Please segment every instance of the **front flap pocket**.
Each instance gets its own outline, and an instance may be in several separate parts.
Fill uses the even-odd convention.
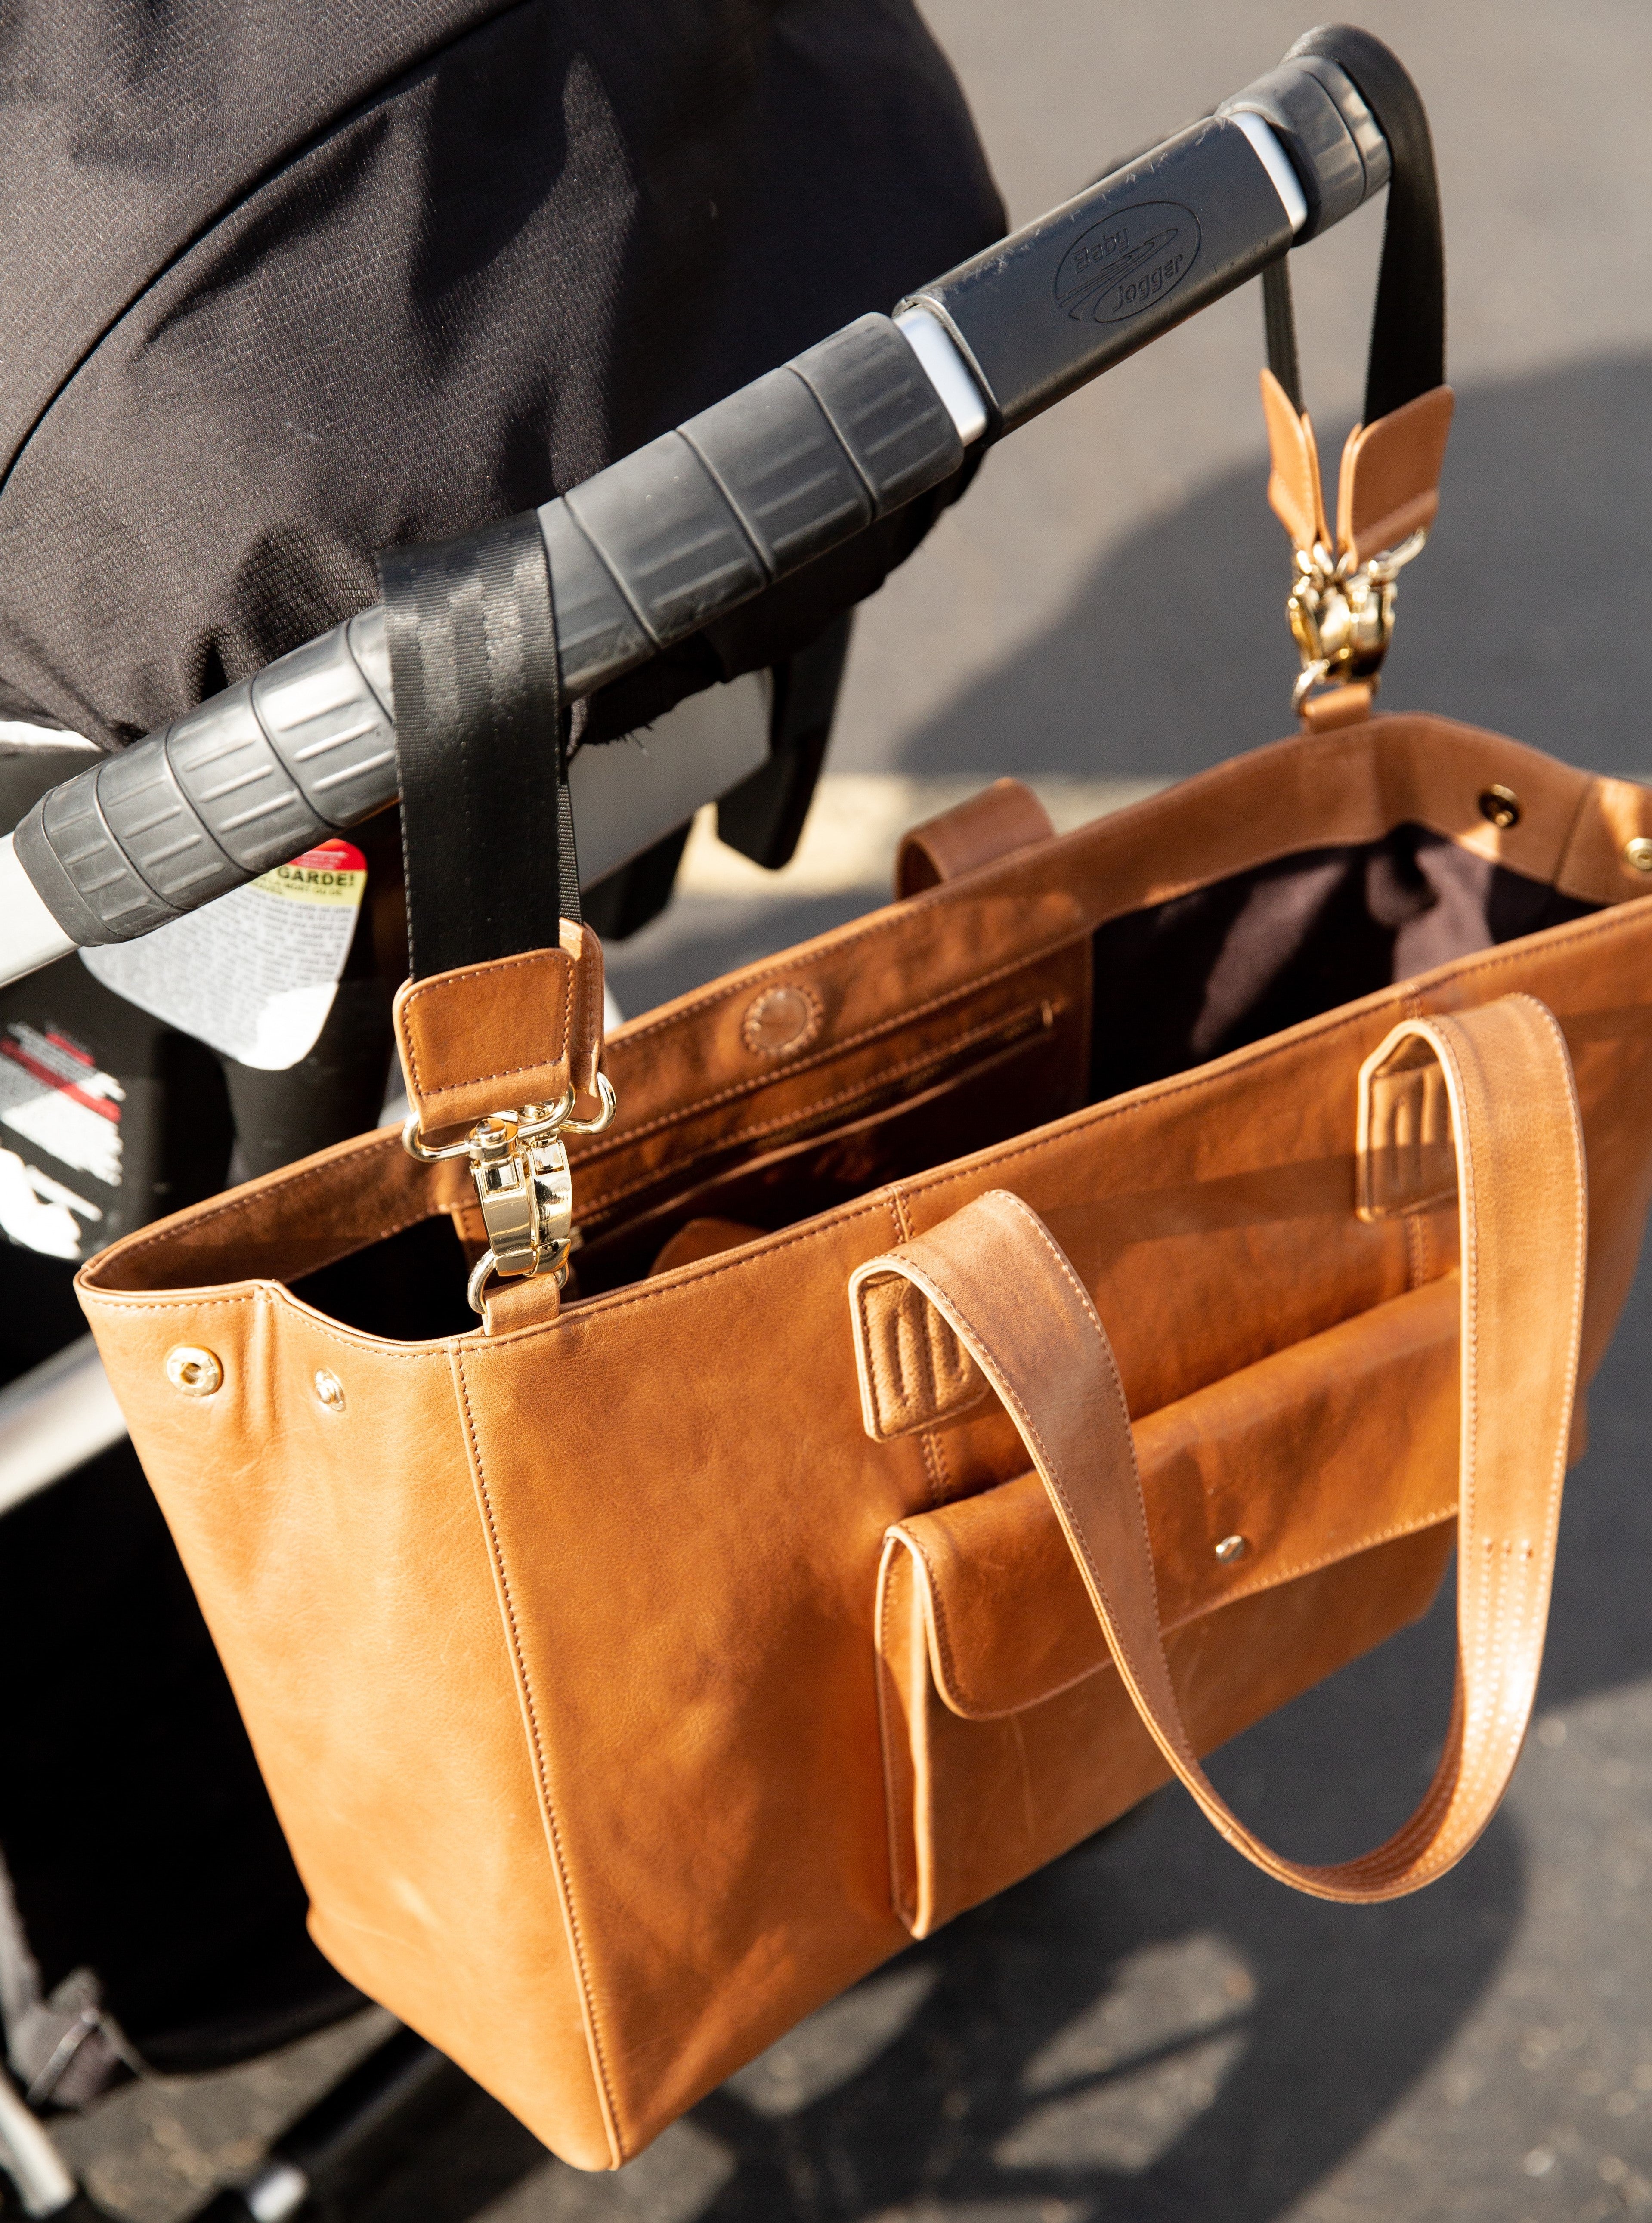
[[[1190,1731],[1203,1753],[1425,1610],[1449,1551],[1457,1494],[1459,1290],[1454,1275],[1373,1308],[1139,1420],[1134,1428],[1168,1653]],[[1112,1667],[1106,1642],[1041,1480],[1029,1472],[982,1494],[904,1521],[888,1530],[878,1586],[877,1639],[895,1902],[919,1936],[1032,1870],[1133,1804],[1169,1773]]]

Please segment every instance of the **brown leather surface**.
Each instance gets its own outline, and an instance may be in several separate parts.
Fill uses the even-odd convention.
[[[1346,444],[1340,463],[1338,513],[1338,545],[1360,563],[1397,545],[1414,532],[1431,526],[1437,513],[1440,482],[1454,406],[1453,389],[1443,385],[1422,394],[1372,425],[1357,427]]]
[[[894,875],[894,894],[899,900],[957,878],[1004,856],[1050,838],[1054,829],[1047,811],[1032,790],[1018,780],[1000,778],[980,793],[907,831],[898,847]]]
[[[561,922],[561,945],[404,983],[394,1000],[394,1026],[404,1084],[426,1140],[470,1125],[492,1113],[560,1101],[571,1086],[576,1090],[583,1117],[593,1114],[603,1038],[603,970],[601,944],[592,929]]]
[[[1449,1276],[1391,1300],[1144,1416],[1134,1426],[1136,1450],[1166,1634],[1243,1596],[1273,1588],[1373,1545],[1453,1518],[1457,1510],[1458,1290]],[[944,1705],[965,1719],[992,1720],[1041,1701],[1109,1667],[1108,1647],[1041,1479],[1035,1471],[908,1520],[889,1531],[884,1566],[902,1559],[921,1593],[930,1672]],[[1236,1533],[1245,1538],[1245,1554],[1229,1565],[1214,1558],[1215,1544]],[[923,1294],[899,1275],[871,1277]]]
[[[762,1235],[763,1229],[721,1218],[709,1216],[689,1219],[654,1256],[653,1271],[659,1274],[721,1254]]]
[[[1356,1143],[1356,1200],[1360,1217],[1368,1219],[1429,1210],[1455,1200],[1458,1193],[1456,1153],[1446,1072],[1425,1040],[1409,1037],[1367,1061],[1361,1072]]]
[[[284,1284],[463,1200],[464,1167],[413,1165],[392,1131],[359,1140],[163,1222],[99,1255],[79,1285],[136,1441],[197,1588],[312,1898],[316,1935],[349,1974],[450,2052],[570,2160],[598,2167],[630,2156],[724,2075],[907,1939],[894,1899],[873,1644],[877,1575],[887,1530],[1024,1476],[1028,1452],[995,1400],[948,1426],[872,1443],[864,1433],[846,1283],[855,1268],[1005,1187],[1039,1213],[1102,1313],[1136,1424],[1399,1300],[1453,1283],[1454,1210],[1358,1215],[1356,1110],[1360,1067],[1408,1014],[1464,1014],[1518,991],[1556,1012],[1573,1063],[1591,1171],[1582,1373],[1596,1365],[1630,1282],[1652,1181],[1652,907],[1622,847],[1652,828],[1652,796],[1443,720],[1393,717],[1281,744],[738,973],[618,1031],[609,1054],[621,1107],[614,1131],[575,1144],[576,1212],[619,1233],[627,1209],[848,1121],[861,1148],[867,1093],[968,1061],[1028,1024],[1070,1061],[1088,1035],[1089,935],[1097,924],[1265,861],[1417,823],[1606,910],[1447,963],[1143,1089],[1056,1114],[1006,1091],[999,1140],[714,1257],[570,1305],[548,1326],[404,1345],[325,1319]],[[1174,1686],[1199,1749],[1423,1608],[1451,1536],[1445,1521],[1199,1614],[1168,1640]],[[1079,1815],[1110,1754],[1114,1798],[1166,1769],[1111,1670],[996,1722],[963,1719],[932,1694],[931,1738],[1013,1739],[1069,1755],[1062,1795]],[[795,1059],[762,1059],[741,1041],[741,1017],[767,986],[792,979],[819,994],[823,1030]],[[216,1398],[183,1399],[166,1382],[165,1355],[179,1341],[212,1348],[226,1372]],[[1389,1400],[1396,1461],[1433,1458],[1437,1408]],[[1518,824],[1492,828],[1477,800],[1494,783],[1521,797]],[[1339,1546],[1330,1502],[1302,1516],[1308,1556]],[[1208,1575],[1202,1540],[1186,1568],[1158,1567],[1165,1590]],[[338,1414],[312,1396],[320,1364],[344,1385]],[[1018,1793],[1013,1773],[994,1776],[988,1831]]]
[[[893,1272],[908,1278],[941,1311],[1010,1411],[1053,1507],[1122,1681],[1155,1745],[1221,1835],[1264,1871],[1316,1897],[1367,1904],[1405,1894],[1445,1873],[1478,1839],[1497,1809],[1523,1741],[1542,1657],[1582,1327],[1587,1218],[1582,1139],[1564,1039],[1549,1012],[1528,996],[1508,996],[1457,1019],[1407,1019],[1374,1054],[1378,1069],[1405,1040],[1427,1043],[1446,1074],[1459,1164],[1460,1256],[1459,1515],[1459,1681],[1447,1744],[1433,1782],[1410,1821],[1373,1853],[1329,1867],[1297,1863],[1274,1852],[1230,1810],[1201,1769],[1163,1647],[1163,1615],[1127,1406],[1112,1350],[1090,1297],[1046,1227],[1017,1195],[989,1191],[938,1226],[857,1270],[855,1281]]]
[[[1310,551],[1316,542],[1328,545],[1330,536],[1325,516],[1317,446],[1308,416],[1296,410],[1274,374],[1264,367],[1260,375],[1262,404],[1270,445],[1271,468],[1267,493],[1269,503],[1296,548]]]
[[[1264,368],[1260,375],[1262,405],[1271,457],[1267,500],[1296,548],[1308,552],[1316,542],[1362,564],[1432,524],[1438,510],[1438,488],[1455,402],[1451,387],[1443,385],[1425,393],[1370,425],[1357,425],[1345,444],[1340,464],[1337,534],[1334,549],[1325,509],[1317,446],[1308,417],[1296,411],[1273,373]]]
[[[1375,681],[1361,681],[1329,688],[1305,697],[1298,708],[1303,730],[1318,735],[1365,721],[1371,715],[1376,692]]]

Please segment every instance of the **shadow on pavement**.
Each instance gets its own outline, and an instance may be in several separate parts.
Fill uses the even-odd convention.
[[[1643,709],[1652,686],[1652,633],[1631,616],[1652,595],[1652,450],[1643,435],[1652,408],[1652,362],[1627,356],[1461,392],[1443,478],[1441,513],[1429,546],[1404,576],[1384,707],[1431,709],[1487,726],[1597,770],[1652,769],[1652,739]],[[924,773],[1187,774],[1287,733],[1296,659],[1283,614],[1290,565],[1285,537],[1265,505],[1259,412],[1258,457],[1131,536],[1080,581],[1060,621],[910,736],[899,768]],[[1329,485],[1345,427],[1321,435]]]

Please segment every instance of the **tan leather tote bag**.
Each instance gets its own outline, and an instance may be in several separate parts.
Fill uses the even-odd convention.
[[[1429,517],[1448,398],[1430,389],[1356,437],[1331,551],[1306,423],[1282,381],[1270,394],[1277,503],[1295,522],[1299,624],[1312,673],[1311,729],[1059,839],[1029,793],[1008,782],[907,837],[894,904],[601,1035],[600,952],[568,900],[549,947],[417,968],[397,1006],[411,1131],[369,1134],[126,1238],[83,1270],[82,1297],[136,1441],[221,1651],[331,1958],[582,2167],[616,2166],[792,2023],[893,1953],[1061,1853],[1176,1774],[1238,1850],[1296,1889],[1351,1903],[1388,1899],[1441,1875],[1486,1826],[1520,1752],[1542,1652],[1562,1478],[1584,1439],[1581,1398],[1634,1274],[1652,1172],[1652,793],[1439,718],[1368,715],[1373,643],[1392,610],[1390,552]],[[1434,1782],[1395,1838],[1346,1866],[1309,1868],[1260,1843],[1211,1788],[1200,1756],[1426,1610],[1455,1544],[1460,1638],[1456,1707]]]

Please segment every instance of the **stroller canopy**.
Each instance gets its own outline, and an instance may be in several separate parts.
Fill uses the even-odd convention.
[[[998,236],[1003,215],[957,85],[907,0],[410,0],[249,9],[230,1],[28,0],[0,35],[0,716],[66,727],[117,748],[375,599],[373,556],[387,545],[446,537],[543,502],[866,309],[877,309]],[[882,578],[935,514],[933,501],[876,533],[594,705],[592,734],[623,731],[695,686],[784,655]]]

